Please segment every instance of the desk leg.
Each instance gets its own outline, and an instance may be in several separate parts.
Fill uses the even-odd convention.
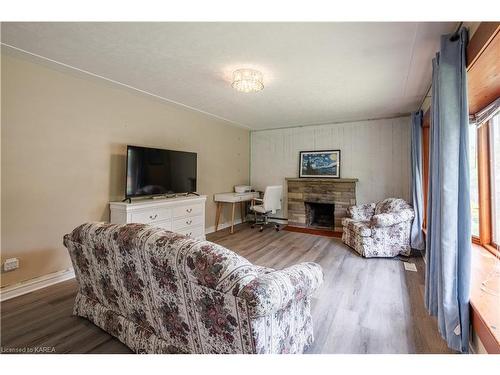
[[[245,220],[245,210],[246,202],[242,201],[241,203],[240,201],[240,210],[241,218],[241,222],[242,224]]]
[[[217,232],[220,219],[221,209],[222,204],[221,202],[217,202],[216,213],[215,228],[215,232]]]
[[[234,233],[234,222],[235,208],[235,204],[233,201],[232,206],[232,213],[231,224],[231,228],[230,232],[231,234]]]

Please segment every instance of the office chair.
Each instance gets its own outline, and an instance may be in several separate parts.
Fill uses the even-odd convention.
[[[262,232],[265,226],[269,224],[268,219],[268,214],[275,214],[277,210],[281,209],[282,191],[282,186],[267,186],[265,190],[264,195],[262,199],[258,198],[254,198],[251,203],[250,210],[254,212],[255,221],[251,226],[253,229],[256,225],[260,225],[259,232]],[[277,223],[274,223],[276,231],[279,231],[280,227]],[[260,216],[262,220],[258,220],[258,216]]]

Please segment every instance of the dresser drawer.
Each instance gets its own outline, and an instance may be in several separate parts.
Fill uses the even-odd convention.
[[[193,204],[189,205],[185,205],[176,207],[173,208],[173,217],[175,218],[189,216],[197,216],[202,214],[203,210],[203,206],[200,204]]]
[[[166,229],[164,230],[172,231],[172,221],[170,220],[166,220],[168,221],[161,221],[148,224],[157,228]]]
[[[134,212],[131,213],[131,222],[138,223],[152,224],[159,221],[170,220],[172,212],[170,208],[155,208],[147,210]]]
[[[174,218],[172,227],[174,231],[175,231],[182,228],[191,228],[197,226],[202,225],[204,220],[203,216],[199,215],[197,216],[192,216],[181,218],[175,219]]]
[[[185,235],[189,237],[198,239],[202,239],[204,238],[203,227],[201,226],[196,226],[198,227],[189,228],[185,228],[177,230],[174,230],[174,232]]]

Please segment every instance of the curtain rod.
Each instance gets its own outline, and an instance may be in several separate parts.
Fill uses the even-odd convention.
[[[453,41],[457,39],[458,35],[460,30],[463,25],[463,22],[460,22],[457,28],[453,34],[451,35],[450,40]]]
[[[458,34],[463,25],[463,21],[460,21],[454,33],[450,36],[450,40],[455,40],[458,36]],[[432,87],[432,83],[431,83],[419,107],[419,110],[422,110],[422,107],[425,101],[425,100],[430,92]]]

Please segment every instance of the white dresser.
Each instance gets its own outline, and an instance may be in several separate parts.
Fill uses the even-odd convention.
[[[130,203],[122,202],[110,202],[110,219],[111,223],[119,224],[128,223],[141,223],[148,224],[192,237],[198,239],[205,239],[205,208],[206,196],[191,196],[187,197],[158,199],[146,199]]]

